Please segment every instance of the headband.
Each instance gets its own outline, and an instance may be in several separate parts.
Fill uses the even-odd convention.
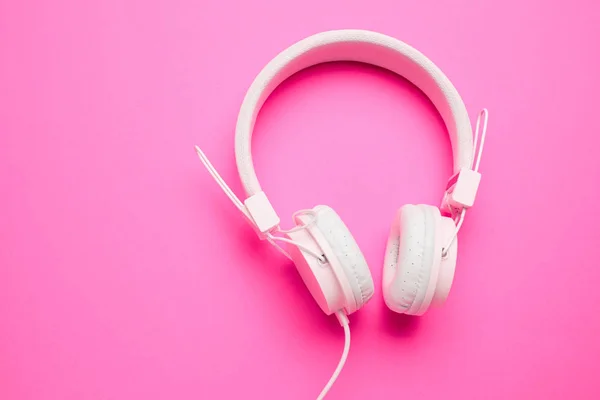
[[[468,113],[459,94],[451,82],[435,64],[416,49],[394,38],[375,32],[360,30],[335,30],[316,34],[300,41],[286,49],[269,62],[257,76],[250,87],[243,101],[237,121],[235,143],[236,160],[241,180],[247,195],[252,196],[262,191],[252,162],[251,145],[252,134],[258,113],[266,100],[279,84],[297,72],[314,65],[336,61],[349,61],[360,62],[384,68],[407,79],[425,93],[442,116],[450,136],[453,154],[454,174],[458,173],[461,168],[471,168],[473,160],[473,135]]]

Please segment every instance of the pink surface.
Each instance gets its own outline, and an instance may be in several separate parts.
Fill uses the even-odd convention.
[[[418,319],[397,317],[384,308],[380,284],[386,237],[395,211],[405,202],[437,204],[452,167],[449,142],[439,115],[417,90],[395,76],[373,68],[347,64],[324,65],[299,74],[273,94],[259,118],[254,143],[258,174],[285,222],[293,211],[320,203],[332,206],[352,230],[370,265],[376,284],[375,298],[351,319],[353,342],[347,366],[331,392],[330,399],[598,399],[600,346],[599,240],[600,122],[598,118],[600,3],[593,1],[414,2],[393,0],[360,2],[307,0],[301,3],[257,1],[180,1],[24,2],[3,0],[0,11],[0,399],[307,399],[316,397],[338,362],[344,334],[333,318],[326,319],[306,291],[291,264],[258,240],[202,167],[192,148],[200,143],[228,182],[241,195],[233,154],[233,130],[243,94],[260,68],[282,49],[305,36],[327,29],[364,28],[392,35],[411,44],[433,59],[456,85],[473,117],[482,106],[490,109],[490,127],[482,166],[483,178],[477,203],[461,231],[456,280],[446,305]]]

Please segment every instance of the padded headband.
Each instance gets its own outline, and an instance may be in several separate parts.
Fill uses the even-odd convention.
[[[248,90],[241,107],[237,122],[235,144],[236,160],[242,183],[248,197],[261,192],[261,187],[256,175],[251,154],[251,138],[258,113],[268,97],[280,83],[297,72],[314,65],[336,61],[352,61],[375,65],[391,71],[407,79],[426,94],[442,116],[450,136],[454,161],[454,173],[458,173],[461,168],[471,168],[473,159],[473,137],[471,125],[466,108],[459,94],[450,81],[435,64],[416,49],[394,38],[375,32],[360,30],[337,30],[328,31],[311,36],[296,43],[286,49],[269,62],[257,76]]]

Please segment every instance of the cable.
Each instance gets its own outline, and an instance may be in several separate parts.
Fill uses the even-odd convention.
[[[341,372],[344,366],[348,356],[350,347],[351,339],[349,324],[349,321],[347,317],[342,311],[337,311],[336,316],[340,322],[344,330],[345,338],[345,342],[343,351],[339,362],[335,370],[330,379],[319,395],[317,400],[322,400],[327,394],[337,379]]]
[[[312,250],[301,243],[287,238],[272,235],[268,232],[267,237],[270,241],[280,241],[286,243],[291,244],[297,247],[301,250],[313,256],[323,264],[327,262],[326,258],[321,254]],[[291,259],[291,256],[284,251],[286,256]]]
[[[278,232],[286,234],[287,233],[291,233],[299,231],[308,228],[312,225],[316,223],[317,218],[317,214],[315,210],[309,209],[303,209],[297,211],[292,214],[292,220],[296,222],[296,217],[299,215],[308,215],[311,217],[309,221],[300,225],[298,225],[290,229],[285,230],[281,229],[278,229]]]
[[[476,130],[473,153],[475,153],[475,148],[479,145],[479,150],[478,155],[476,161],[474,165],[474,171],[478,172],[481,159],[487,130],[488,120],[488,110],[484,108],[479,114],[477,119],[476,126]],[[482,142],[478,143],[479,139],[480,127],[480,119],[483,118],[483,124],[481,136],[481,141]]]
[[[244,205],[239,198],[235,195],[231,189],[226,183],[200,148],[200,147],[196,145],[195,148],[198,156],[202,162],[213,178],[219,185],[225,193],[238,209],[245,215],[249,218],[251,217],[246,210]]]
[[[248,221],[254,224],[252,218],[243,202],[235,195],[233,191],[226,183],[201,149],[196,144],[195,149],[198,156],[209,173],[236,207],[246,216]],[[291,260],[292,258],[288,252],[276,243],[276,241],[284,242],[295,246],[313,256],[323,264],[327,262],[326,258],[323,255],[312,250],[302,244],[291,239],[272,235],[269,231],[265,235],[268,242],[272,245],[285,256]],[[312,217],[307,223],[300,225],[288,230],[282,230],[277,226],[276,231],[283,233],[291,233],[296,232],[302,229],[306,229],[316,221],[316,212],[313,210],[300,210],[293,214],[293,218],[301,214],[306,214]]]
[[[442,258],[446,258],[450,249],[450,247],[456,239],[458,233],[462,226],[466,213],[466,209],[464,208],[463,208],[460,213],[457,219],[455,216],[454,220],[456,225],[456,227],[455,231],[448,243],[443,249],[442,247]]]
[[[473,154],[475,154],[478,146],[479,149],[476,160],[475,159],[471,166],[475,172],[478,172],[485,140],[488,122],[488,110],[484,108],[480,112],[477,118],[473,146]],[[453,216],[457,225],[454,233],[446,246],[442,248],[442,257],[445,258],[448,254],[450,247],[456,238],[465,218],[466,208],[461,209],[457,219],[453,214]],[[481,119],[483,120],[482,128],[480,132]],[[478,140],[481,132],[481,141]]]

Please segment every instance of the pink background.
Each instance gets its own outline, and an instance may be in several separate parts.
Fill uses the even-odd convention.
[[[451,152],[441,119],[421,93],[401,79],[375,68],[346,64],[322,66],[300,73],[277,91],[264,108],[255,131],[254,152],[260,179],[287,225],[294,210],[327,203],[343,217],[366,255],[376,282],[376,296],[351,321],[353,343],[347,365],[329,398],[334,399],[567,399],[600,399],[599,233],[600,121],[598,117],[600,5],[597,1],[388,1],[308,0],[299,2],[193,0],[155,1],[1,1],[0,10],[0,399],[307,399],[316,397],[336,365],[344,339],[336,320],[324,317],[303,287],[292,265],[257,239],[199,163],[192,146],[199,143],[237,193],[242,193],[234,162],[233,132],[241,100],[255,75],[278,52],[303,37],[326,29],[365,28],[392,35],[420,49],[443,69],[460,91],[473,119],[482,106],[490,110],[489,133],[482,165],[483,179],[480,195],[460,234],[459,261],[454,287],[445,306],[417,319],[396,317],[383,306],[380,282],[385,243],[392,216],[402,203],[437,203],[451,171]]]

